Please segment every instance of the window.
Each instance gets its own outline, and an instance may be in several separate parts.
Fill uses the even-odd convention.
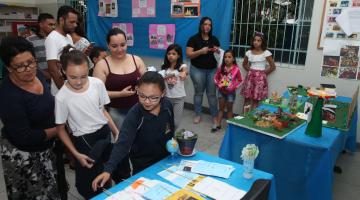
[[[243,57],[250,46],[250,40],[256,30],[264,33],[267,40],[268,49],[273,53],[274,60],[280,64],[280,67],[288,67],[303,68],[305,63],[311,23],[312,12],[314,0],[234,0],[234,15],[233,19],[230,46],[235,52],[238,57]]]

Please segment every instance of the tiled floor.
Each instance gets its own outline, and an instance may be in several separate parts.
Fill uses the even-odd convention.
[[[359,199],[360,195],[360,151],[352,154],[350,153],[342,154],[339,158],[337,162],[338,166],[342,167],[343,173],[341,174],[335,174],[333,192],[334,196],[334,200],[355,200]],[[180,128],[184,128],[195,132],[199,134],[199,138],[196,147],[197,150],[206,152],[213,155],[217,155],[225,131],[226,125],[224,120],[223,122],[221,130],[215,133],[210,133],[211,123],[211,117],[208,115],[204,115],[201,123],[196,125],[192,124],[193,116],[193,112],[185,109],[182,124],[181,122]],[[67,175],[67,179],[71,187],[69,194],[68,193],[69,200],[79,200],[83,198],[77,193],[74,183],[75,175],[73,170],[67,169],[66,171]],[[7,199],[5,193],[3,177],[3,172],[0,164],[0,199],[5,200]]]

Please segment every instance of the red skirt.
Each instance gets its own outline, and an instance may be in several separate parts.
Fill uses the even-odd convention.
[[[253,70],[251,69],[248,73],[244,81],[242,90],[241,91],[241,95],[242,95],[246,98],[256,100],[262,100],[268,97],[268,89],[267,76],[264,70]]]

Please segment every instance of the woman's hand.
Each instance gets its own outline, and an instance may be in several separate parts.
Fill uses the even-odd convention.
[[[122,91],[121,89],[122,97],[125,97],[130,96],[135,94],[135,90],[132,90],[131,87],[133,86],[128,85],[130,86],[125,87]]]
[[[205,54],[204,55],[208,53],[210,49],[208,48],[210,47],[204,47],[199,50],[200,52],[201,50],[201,54]]]
[[[81,165],[82,166],[90,169],[91,168],[93,167],[95,161],[87,156],[87,155],[79,153],[75,155],[75,156],[80,163]]]
[[[110,178],[110,174],[108,172],[104,172],[102,173],[96,177],[92,183],[92,189],[95,191],[97,191],[98,188],[102,188]]]

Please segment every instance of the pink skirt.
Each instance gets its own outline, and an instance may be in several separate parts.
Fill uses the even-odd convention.
[[[241,95],[242,95],[246,98],[256,100],[262,100],[268,97],[268,90],[267,75],[266,75],[264,70],[253,70],[251,69],[248,73],[244,81],[242,90],[241,91]]]

